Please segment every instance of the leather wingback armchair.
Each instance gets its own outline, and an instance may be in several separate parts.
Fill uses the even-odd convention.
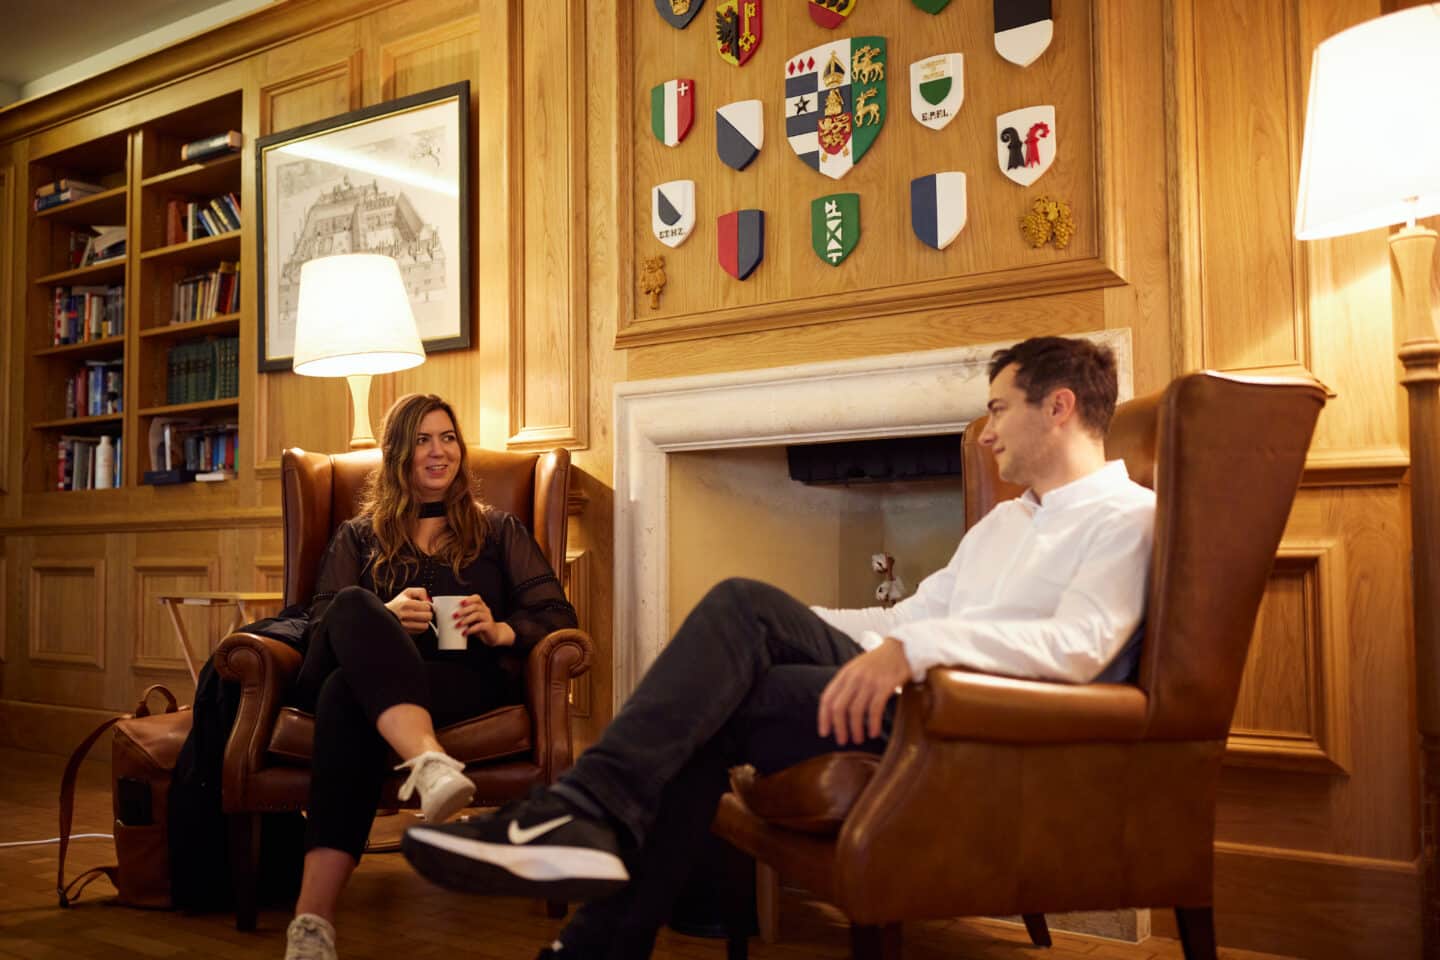
[[[214,657],[221,675],[241,683],[241,706],[223,758],[222,804],[229,821],[239,929],[254,929],[261,813],[302,810],[308,803],[314,722],[311,716],[283,703],[303,656],[287,644],[253,634],[233,633],[222,642]],[[531,650],[525,666],[525,701],[436,731],[447,752],[466,763],[466,773],[476,785],[476,804],[504,802],[524,796],[533,785],[550,783],[573,762],[568,703],[570,679],[588,671],[593,655],[592,641],[583,631],[569,629],[552,632]],[[361,489],[382,458],[378,448],[329,456],[291,448],[282,454],[285,604],[308,604],[313,594],[320,560],[335,529],[356,514]],[[523,520],[558,576],[563,569],[567,539],[568,451],[560,448],[540,455],[491,451],[470,445],[468,463],[486,502]],[[397,774],[387,781],[381,804],[401,807],[395,793],[404,778]]]
[[[733,792],[722,800],[715,831],[788,879],[834,903],[850,918],[855,956],[899,956],[899,921],[982,915],[1026,915],[1043,936],[1045,912],[1136,907],[1174,907],[1186,958],[1214,958],[1212,880],[1215,807],[1222,758],[1259,605],[1298,484],[1324,393],[1311,381],[1245,379],[1207,373],[1182,376],[1161,393],[1121,405],[1107,439],[1107,455],[1124,458],[1133,479],[1156,490],[1157,513],[1143,645],[1136,684],[1064,685],[937,668],[902,692],[889,748],[832,837],[785,830],[761,818]],[[967,523],[1019,490],[999,480],[989,449],[978,446],[979,423],[966,430],[964,453]],[[827,762],[838,754],[811,762],[823,777]]]

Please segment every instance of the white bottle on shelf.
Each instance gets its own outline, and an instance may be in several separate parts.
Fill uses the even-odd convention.
[[[94,470],[94,488],[99,489],[108,489],[114,486],[114,444],[112,438],[107,435],[102,435],[97,449]]]

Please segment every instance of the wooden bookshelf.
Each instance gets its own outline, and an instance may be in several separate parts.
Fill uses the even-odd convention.
[[[25,377],[24,418],[38,445],[25,455],[24,491],[64,497],[89,493],[104,498],[113,490],[56,491],[56,470],[62,436],[113,436],[124,448],[120,489],[135,489],[148,465],[146,450],[150,421],[157,416],[186,416],[203,423],[230,424],[238,419],[238,397],[166,405],[167,351],[180,343],[241,335],[241,314],[235,310],[189,323],[174,323],[175,285],[186,277],[241,261],[244,229],[177,243],[165,243],[167,203],[176,202],[208,203],[211,198],[242,194],[242,152],[195,162],[181,162],[180,146],[227,129],[243,130],[243,94],[237,90],[187,104],[160,116],[136,116],[131,125],[82,142],[68,140],[50,152],[30,156],[17,193],[29,207],[35,190],[64,177],[101,185],[102,191],[27,216],[25,355],[35,361],[35,375]],[[73,287],[123,287],[123,325],[120,332],[69,344],[54,344],[57,330],[84,324],[85,299]],[[93,228],[125,226],[125,254],[100,263],[73,267]],[[122,370],[118,412],[95,416],[70,416],[70,383],[82,403],[90,401],[104,379],[97,371],[90,387],[78,373],[106,364],[105,407],[113,410],[115,369]]]

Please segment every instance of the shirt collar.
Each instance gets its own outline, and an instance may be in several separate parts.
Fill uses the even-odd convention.
[[[1042,502],[1031,489],[1027,489],[1020,499],[1033,513],[1041,509],[1052,510],[1061,510],[1098,499],[1131,481],[1124,460],[1111,460],[1098,470],[1051,491]]]

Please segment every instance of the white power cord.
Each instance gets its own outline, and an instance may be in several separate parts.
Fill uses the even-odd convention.
[[[8,842],[0,843],[0,848],[41,845],[58,844],[61,838],[56,837],[51,839]],[[70,840],[89,839],[113,839],[113,834],[97,833],[84,833],[70,835]]]

